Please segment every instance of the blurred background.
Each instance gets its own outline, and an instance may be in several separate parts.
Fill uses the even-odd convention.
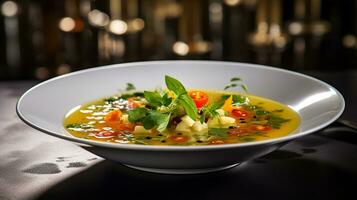
[[[81,69],[116,63],[137,61],[179,59],[222,60],[265,64],[297,71],[315,70],[320,71],[343,71],[357,69],[357,0],[291,0],[287,1],[279,0],[95,0],[1,0],[0,5],[0,80],[27,79],[35,79],[42,80]]]

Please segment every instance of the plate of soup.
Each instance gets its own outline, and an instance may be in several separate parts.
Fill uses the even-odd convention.
[[[210,61],[152,61],[111,65],[84,70],[57,77],[39,84],[28,90],[19,100],[16,108],[19,116],[25,123],[47,134],[70,141],[97,155],[133,168],[152,172],[182,174],[201,173],[222,170],[236,166],[240,163],[272,152],[287,142],[314,132],[327,126],[338,118],[344,110],[344,100],[341,94],[333,87],[315,78],[291,71],[265,66],[241,63]]]

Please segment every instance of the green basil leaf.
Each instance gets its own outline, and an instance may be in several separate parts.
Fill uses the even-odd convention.
[[[173,99],[169,97],[167,93],[166,92],[162,98],[162,102],[164,106],[169,106],[171,104],[172,100]]]
[[[170,114],[166,114],[153,110],[152,110],[148,112],[146,116],[142,121],[145,129],[150,129],[156,126],[158,131],[162,131],[165,130],[169,122],[170,118]]]
[[[157,92],[144,91],[144,96],[146,100],[147,100],[150,105],[159,107],[160,106],[163,104],[163,99],[159,93]]]
[[[161,114],[163,115],[159,118],[158,118],[157,122],[158,126],[157,125],[157,130],[161,132],[165,130],[167,127],[170,120],[171,113],[167,114]]]
[[[105,102],[109,104],[113,103],[115,101],[119,99],[116,97],[110,97],[103,100],[105,101]]]
[[[194,120],[196,120],[197,116],[197,112],[198,112],[197,108],[194,102],[191,97],[190,98],[187,94],[183,94],[178,97],[178,100],[179,104],[183,106],[187,115]]]
[[[181,82],[174,78],[166,75],[165,77],[165,81],[167,88],[173,92],[177,95],[179,95],[187,93],[186,89],[185,88]]]
[[[156,124],[155,119],[153,118],[149,115],[145,117],[142,119],[142,121],[144,128],[148,130],[153,128]]]
[[[128,120],[131,122],[138,122],[142,120],[146,115],[148,112],[148,110],[144,108],[136,108],[132,110],[129,110],[128,113]]]

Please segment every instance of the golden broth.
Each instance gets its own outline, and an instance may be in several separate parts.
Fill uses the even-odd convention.
[[[213,91],[199,90],[205,92],[209,98],[209,103],[216,102],[222,99],[222,95],[238,95],[249,99],[249,106],[244,105],[239,107],[248,111],[248,117],[242,118],[227,114],[227,117],[236,119],[235,124],[228,126],[219,125],[218,127],[209,128],[204,131],[200,131],[184,132],[176,130],[177,126],[172,118],[167,129],[161,132],[154,129],[146,133],[133,133],[133,128],[141,123],[134,124],[130,123],[123,124],[123,120],[111,121],[106,121],[109,112],[120,107],[120,100],[116,100],[119,104],[110,103],[102,99],[81,105],[79,108],[67,114],[64,120],[64,125],[69,133],[76,137],[92,140],[116,143],[141,144],[154,145],[202,145],[217,144],[240,143],[254,141],[265,140],[285,136],[297,129],[299,125],[300,121],[299,115],[294,111],[288,107],[275,101],[264,98],[251,95],[243,95],[239,93],[232,93],[220,91]],[[120,109],[122,117],[126,113],[125,109]],[[206,120],[208,125],[210,119]],[[268,112],[270,114],[261,115]],[[266,131],[264,128],[268,127]]]

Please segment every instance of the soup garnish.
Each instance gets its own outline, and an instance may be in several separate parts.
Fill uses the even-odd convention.
[[[67,131],[74,136],[91,140],[110,142],[115,143],[153,145],[203,145],[239,143],[269,139],[284,136],[294,131],[299,126],[299,115],[287,106],[271,100],[247,94],[247,87],[241,81],[238,77],[232,78],[230,83],[224,89],[234,88],[239,85],[246,93],[244,94],[236,92],[200,90],[195,89],[187,90],[182,83],[170,76],[165,76],[166,89],[160,89],[152,91],[136,91],[134,85],[129,82],[124,93],[85,104],[67,115],[64,121],[64,125]]]

